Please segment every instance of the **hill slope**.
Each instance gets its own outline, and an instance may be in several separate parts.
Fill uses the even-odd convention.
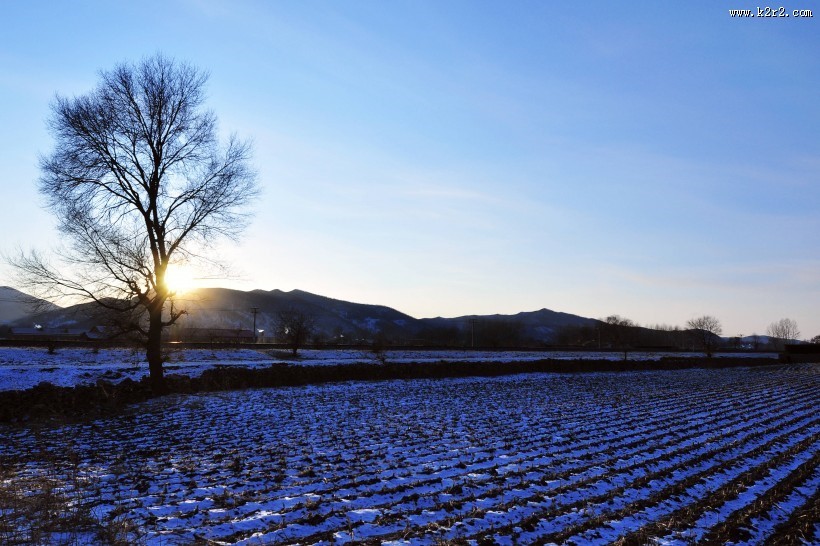
[[[0,324],[10,324],[19,321],[25,321],[34,315],[38,306],[44,306],[49,309],[58,309],[58,306],[30,296],[13,288],[5,286],[0,286]]]
[[[256,327],[265,331],[264,337],[274,331],[279,313],[291,309],[312,317],[320,336],[326,340],[333,340],[354,342],[361,338],[371,338],[379,331],[399,329],[411,326],[418,320],[386,306],[354,303],[330,298],[298,290],[287,292],[276,290],[267,291],[257,290],[246,292],[221,288],[199,289],[196,294],[182,297],[180,304],[189,314],[181,321],[180,326],[186,328],[250,328],[254,325],[253,309],[257,308]]]
[[[279,314],[287,310],[294,310],[314,318],[318,342],[367,343],[380,335],[398,343],[413,343],[497,346],[526,342],[549,343],[558,330],[564,326],[593,324],[595,320],[544,309],[510,315],[467,316],[462,317],[418,319],[386,306],[348,302],[302,291],[261,290],[243,291],[221,288],[204,288],[178,298],[175,305],[189,312],[174,327],[177,332],[192,328],[251,329],[254,325],[254,311],[256,328],[263,331],[261,339],[270,338],[275,329]],[[90,328],[98,324],[93,312],[97,308],[92,304],[82,304],[62,309],[57,309],[36,315],[35,320],[47,327],[59,327],[69,325],[78,328]]]

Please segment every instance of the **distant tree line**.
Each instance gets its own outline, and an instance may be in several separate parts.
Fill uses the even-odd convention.
[[[566,327],[560,331],[554,341],[554,345],[623,351],[626,359],[630,350],[664,349],[673,350],[700,350],[710,356],[717,350],[783,351],[785,344],[799,343],[799,331],[796,321],[787,318],[781,319],[768,326],[766,337],[755,334],[748,336],[739,335],[726,338],[721,337],[722,326],[719,320],[713,316],[707,315],[691,319],[687,323],[685,328],[661,324],[649,326],[640,326],[628,319],[613,314],[590,325]],[[811,339],[810,343],[820,343],[820,334]]]
[[[299,309],[289,308],[278,313],[266,335],[253,341],[280,344],[295,355],[304,347],[325,347],[340,346],[369,347],[377,352],[398,346],[460,348],[573,349],[618,351],[626,361],[632,351],[701,351],[710,356],[717,350],[744,351],[783,351],[786,344],[798,342],[800,332],[795,320],[784,318],[770,324],[765,335],[758,335],[722,337],[722,325],[716,317],[706,315],[689,320],[684,327],[659,324],[642,326],[620,315],[612,315],[581,325],[566,326],[539,338],[522,321],[503,317],[466,318],[459,323],[428,324],[421,329],[409,333],[402,325],[382,321],[376,329],[335,330],[331,332],[322,329],[316,317]],[[241,330],[245,337],[213,338],[214,332],[207,332],[212,342],[251,343],[252,330]],[[173,339],[177,341],[202,341],[190,337],[191,333],[181,328]],[[102,313],[96,318],[103,331],[117,333],[114,327],[106,323]],[[0,324],[0,339],[12,339],[11,330]],[[240,332],[223,328],[223,336]],[[811,339],[810,343],[820,343],[819,335]],[[117,339],[126,340],[119,334]]]
[[[581,326],[568,326],[559,331],[554,341],[555,345],[591,349],[607,349],[627,352],[637,349],[671,349],[682,350],[694,348],[694,341],[688,331],[679,327],[662,324],[650,326],[640,326],[628,319],[613,314],[592,324]]]
[[[702,351],[710,357],[716,350],[782,351],[785,344],[796,342],[799,335],[796,322],[790,319],[782,319],[769,326],[766,337],[757,335],[722,338],[722,324],[715,316],[707,315],[690,319],[684,327],[661,324],[641,326],[630,319],[614,314],[583,325],[566,326],[553,333],[540,339],[528,333],[525,324],[518,320],[501,317],[466,319],[460,324],[428,325],[410,337],[403,327],[390,323],[371,332],[338,332],[330,336],[319,332],[313,320],[299,313],[291,311],[280,315],[279,326],[276,330],[276,342],[284,343],[295,353],[299,347],[307,345],[372,345],[383,349],[392,346],[428,346],[462,348],[574,348],[619,351],[626,360],[631,351],[656,350]]]

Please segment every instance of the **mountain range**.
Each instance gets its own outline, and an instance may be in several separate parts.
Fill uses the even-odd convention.
[[[59,307],[53,304],[46,302],[7,286],[0,286],[0,324],[10,324],[20,322],[25,322],[37,313],[37,309],[57,310]]]
[[[550,343],[558,331],[568,326],[586,326],[596,324],[596,320],[546,309],[509,315],[495,315],[425,318],[419,319],[385,306],[348,302],[302,291],[260,290],[244,291],[222,288],[204,288],[177,298],[175,305],[188,312],[174,327],[178,331],[191,328],[250,329],[256,326],[262,339],[271,337],[283,312],[294,311],[312,319],[317,341],[351,343],[369,342],[381,335],[399,342],[445,343],[457,339],[464,343],[478,342],[484,345],[503,345],[514,342]],[[96,305],[87,303],[35,313],[27,312],[24,303],[29,296],[4,286],[0,295],[0,324],[29,327],[36,323],[48,328],[94,328]]]

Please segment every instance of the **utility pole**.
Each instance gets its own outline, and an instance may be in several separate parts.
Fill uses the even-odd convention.
[[[471,348],[475,348],[475,325],[478,319],[474,318],[470,318],[469,322],[471,326]]]
[[[253,338],[255,344],[257,341],[257,335],[256,320],[259,309],[258,307],[253,307],[251,308],[251,312],[253,315]]]

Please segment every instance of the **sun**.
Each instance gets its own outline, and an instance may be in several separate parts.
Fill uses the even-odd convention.
[[[191,268],[185,265],[172,265],[167,268],[165,280],[169,290],[177,294],[183,294],[192,291],[199,287],[199,280],[196,272]]]

